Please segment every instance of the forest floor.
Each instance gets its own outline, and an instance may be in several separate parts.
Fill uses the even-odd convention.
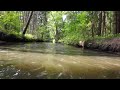
[[[83,46],[87,49],[95,50],[100,51],[108,52],[113,53],[120,53],[120,38],[116,37],[118,38],[105,39],[101,40],[89,40],[85,42],[85,46]]]

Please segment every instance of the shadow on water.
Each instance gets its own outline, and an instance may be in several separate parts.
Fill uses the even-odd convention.
[[[120,55],[116,55],[114,54],[97,51],[88,50],[84,49],[84,51],[82,48],[72,47],[74,46],[65,45],[57,43],[56,44],[50,43],[40,42],[42,43],[8,43],[0,46],[0,49],[5,50],[17,51],[24,52],[38,53],[47,54],[55,54],[70,55],[75,55],[90,56],[108,56],[117,57],[117,56],[119,57]]]

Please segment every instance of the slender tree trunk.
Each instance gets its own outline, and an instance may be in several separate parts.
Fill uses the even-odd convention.
[[[101,10],[99,14],[99,18],[98,29],[98,36],[101,36],[101,32],[102,24],[102,12]]]
[[[56,26],[55,31],[55,42],[58,42],[58,24],[55,19],[53,15],[52,16],[52,12],[51,14],[55,23],[55,28]]]
[[[92,23],[92,36],[94,39],[94,20]]]
[[[92,32],[92,36],[94,39],[94,35],[95,23],[94,19],[92,19],[92,28],[91,26]],[[94,12],[92,10],[92,15],[94,18]]]
[[[58,42],[58,40],[59,34],[57,24],[56,26],[56,32],[55,37],[55,41]]]
[[[113,20],[114,18],[113,23],[113,34],[117,34],[117,21],[116,23],[117,19],[117,12],[115,10],[113,13]]]
[[[109,15],[110,19],[110,35],[112,31],[112,19]]]
[[[34,10],[33,12],[32,10],[28,19],[28,21],[24,29],[22,35],[23,33],[23,37],[24,36],[30,23]]]
[[[102,33],[103,37],[106,33],[106,13],[107,12],[103,11],[103,30],[102,32],[103,34]]]
[[[120,11],[117,11],[117,34],[119,34],[120,32]]]
[[[120,11],[114,11],[114,16],[113,14],[114,19],[114,23],[113,24],[114,28],[113,33],[116,34],[120,33]]]

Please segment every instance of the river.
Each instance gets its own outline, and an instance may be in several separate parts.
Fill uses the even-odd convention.
[[[0,79],[119,79],[120,77],[120,56],[106,53],[88,50],[84,50],[80,48],[77,48],[72,46],[59,44],[57,42],[56,44],[45,42],[41,42],[43,43],[11,43],[3,45],[0,45]]]

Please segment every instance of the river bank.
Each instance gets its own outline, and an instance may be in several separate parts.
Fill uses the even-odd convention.
[[[105,52],[111,53],[118,54],[120,53],[120,38],[118,37],[114,38],[104,39],[97,40],[99,39],[89,40],[85,41],[83,45],[85,45],[83,47],[86,49],[95,50]],[[6,44],[8,42],[44,42],[44,41],[37,39],[23,37],[14,35],[15,34],[7,34],[3,32],[0,32],[0,45]],[[71,45],[79,48],[82,46],[79,45]],[[60,43],[63,44],[65,43]]]
[[[111,53],[118,54],[120,53],[120,38],[112,38],[108,39],[96,40],[87,40],[84,44],[84,48],[87,49],[100,51],[105,52]]]
[[[43,40],[31,38],[29,38],[25,36],[23,37],[22,35],[8,34],[0,31],[0,42],[1,40],[0,44],[4,42],[4,43],[7,42],[43,42]]]

